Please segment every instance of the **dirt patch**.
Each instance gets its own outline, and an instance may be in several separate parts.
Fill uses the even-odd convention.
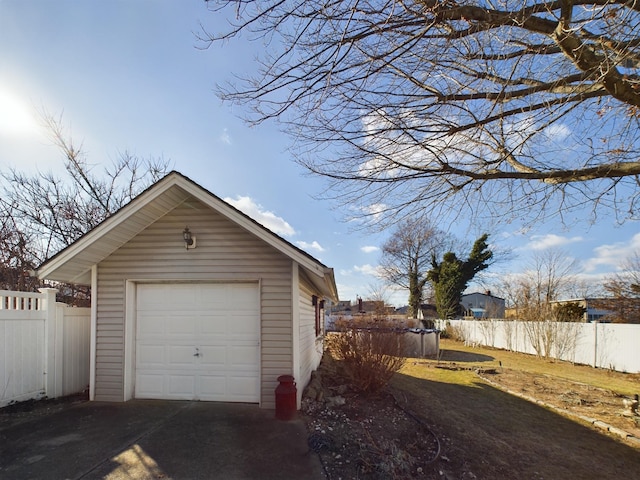
[[[309,434],[308,441],[310,449],[319,454],[329,480],[366,479],[376,480],[389,479],[473,479],[477,478],[466,466],[449,458],[445,452],[450,450],[451,439],[444,433],[436,430],[413,412],[402,392],[389,387],[376,395],[365,395],[351,390],[336,373],[333,361],[325,359],[311,383],[312,388],[305,391],[302,408],[302,412]]]
[[[440,439],[427,428],[399,407],[390,392],[385,392],[372,397],[363,397],[356,394],[346,394],[345,405],[331,406],[306,400],[304,410],[308,429],[310,433],[309,440],[310,448],[318,452],[330,479],[370,478],[375,479],[404,478],[440,478],[433,475],[440,458]]]
[[[549,405],[566,410],[572,414],[595,419],[627,432],[635,437],[640,438],[640,416],[629,416],[622,401],[629,398],[614,391],[551,376],[509,369],[504,368],[492,375],[480,373],[481,377],[503,388],[524,396],[539,400]]]

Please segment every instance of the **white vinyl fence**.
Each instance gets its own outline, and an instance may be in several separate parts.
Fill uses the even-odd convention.
[[[56,289],[44,288],[38,293],[16,292],[0,290],[0,407],[13,402],[45,397],[53,398],[83,391],[89,385],[90,351],[90,309],[70,307],[55,301]]]
[[[632,324],[553,322],[530,322],[503,320],[439,320],[437,325],[439,329],[454,329],[467,345],[482,345],[519,352],[539,355],[545,357],[556,358],[576,363],[590,365],[594,367],[632,373],[640,372],[640,325]]]

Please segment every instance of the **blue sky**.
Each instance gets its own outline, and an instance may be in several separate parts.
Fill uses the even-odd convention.
[[[379,282],[373,274],[380,258],[379,248],[389,234],[354,231],[331,202],[320,199],[325,181],[309,175],[292,160],[287,148],[291,140],[272,123],[250,128],[239,119],[240,109],[221,104],[214,92],[215,85],[232,79],[232,73],[251,72],[255,66],[253,53],[263,45],[243,39],[201,50],[195,35],[203,24],[211,33],[225,30],[225,18],[207,10],[204,0],[181,1],[149,0],[96,2],[31,0],[0,0],[0,170],[15,167],[21,170],[56,170],[64,161],[39,125],[35,111],[43,108],[54,114],[61,114],[75,140],[82,142],[91,164],[110,164],[124,149],[143,157],[165,157],[179,171],[233,204],[335,270],[340,298],[354,300],[357,294],[366,298]],[[601,217],[597,225],[582,223],[565,229],[553,221],[523,231],[516,222],[489,231],[496,248],[512,250],[511,260],[493,268],[493,275],[520,271],[534,252],[550,246],[562,248],[581,263],[583,278],[597,282],[604,274],[616,271],[622,261],[640,247],[639,224],[632,222],[616,227],[614,218]],[[460,223],[454,233],[481,232],[481,228]],[[390,301],[398,306],[406,302],[406,293],[389,294]]]

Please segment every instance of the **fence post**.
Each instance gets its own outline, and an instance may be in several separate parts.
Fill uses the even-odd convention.
[[[596,320],[592,323],[594,323],[594,352],[593,367],[596,368],[598,367],[598,363],[597,359],[598,355],[598,321]]]
[[[62,369],[56,369],[56,361],[60,356],[61,350],[58,346],[58,339],[62,339],[61,332],[57,332],[58,322],[58,318],[56,304],[56,294],[59,290],[52,288],[40,288],[39,291],[45,295],[41,308],[45,313],[45,372],[45,395],[50,398],[55,398],[57,395],[57,385],[62,385],[57,377],[62,375]]]

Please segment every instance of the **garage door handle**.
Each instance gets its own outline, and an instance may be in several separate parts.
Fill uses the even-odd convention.
[[[199,348],[196,347],[196,353],[192,356],[197,357],[201,356],[201,353],[199,352]]]

